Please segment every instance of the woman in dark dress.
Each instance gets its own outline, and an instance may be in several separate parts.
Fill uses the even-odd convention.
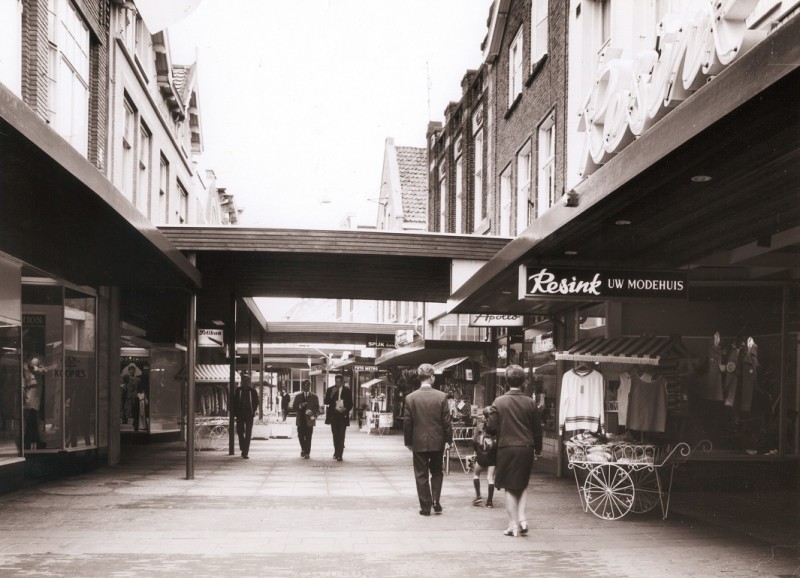
[[[542,443],[541,417],[533,399],[523,393],[522,388],[525,381],[524,369],[518,365],[511,365],[506,368],[505,377],[509,389],[507,393],[497,398],[491,406],[497,411],[491,411],[487,420],[487,430],[497,434],[497,459],[495,479],[495,486],[506,490],[505,502],[509,517],[509,526],[502,534],[509,536],[525,535],[529,531],[526,518],[527,492],[534,455],[541,455]]]

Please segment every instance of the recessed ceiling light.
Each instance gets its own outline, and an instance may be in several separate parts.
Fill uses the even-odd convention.
[[[213,324],[217,326],[223,326],[225,325],[224,321],[220,320],[212,320],[212,324]]]
[[[512,293],[512,291],[505,290],[500,292],[502,293],[500,294],[507,295],[511,295]]]
[[[712,180],[712,177],[707,175],[696,175],[692,177],[691,176],[691,181],[694,182],[700,183],[701,182],[707,182]]]
[[[632,221],[627,219],[619,219],[614,222],[615,225],[622,226],[628,226],[632,224]]]
[[[488,309],[491,307],[488,305],[480,305],[480,308],[483,309]]]
[[[564,252],[564,255],[571,256],[579,255],[578,254],[578,252],[573,250],[568,250]]]

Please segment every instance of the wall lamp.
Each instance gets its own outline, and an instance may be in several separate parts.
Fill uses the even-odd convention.
[[[579,201],[580,195],[573,189],[563,195],[562,200],[565,206],[574,208],[579,206]]]

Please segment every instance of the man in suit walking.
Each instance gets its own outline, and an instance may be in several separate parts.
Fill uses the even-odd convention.
[[[420,507],[419,515],[430,516],[431,508],[439,515],[442,511],[440,500],[443,478],[443,456],[446,445],[451,444],[453,435],[450,408],[445,394],[432,388],[435,375],[434,367],[429,364],[421,364],[417,372],[421,382],[420,388],[406,396],[404,414],[404,434],[405,444],[413,453],[413,464]]]
[[[252,436],[252,432],[255,415],[259,406],[259,397],[257,392],[251,385],[249,371],[243,371],[241,377],[241,384],[234,392],[233,408],[236,419],[236,428],[242,459],[249,459],[249,449]]]
[[[327,407],[326,412],[326,425],[330,423],[334,446],[333,460],[342,461],[346,433],[350,420],[350,412],[353,406],[352,391],[343,384],[343,377],[340,375],[335,375],[335,384],[326,391],[324,403]]]
[[[317,417],[320,410],[320,406],[318,396],[314,393],[310,391],[310,381],[305,379],[302,383],[302,392],[294,398],[293,408],[296,413],[296,423],[299,441],[301,448],[301,457],[305,459],[310,459],[311,442]]]

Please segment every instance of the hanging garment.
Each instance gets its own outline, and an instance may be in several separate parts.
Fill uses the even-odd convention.
[[[752,338],[748,338],[747,349],[743,357],[742,364],[742,371],[741,406],[740,408],[742,412],[747,412],[751,411],[753,394],[758,377],[759,362],[758,361],[758,349],[757,345]]]
[[[726,371],[724,382],[724,390],[725,396],[724,405],[727,407],[733,407],[736,401],[737,391],[741,366],[739,358],[741,352],[740,348],[734,345],[730,350],[727,358]]]
[[[581,375],[572,370],[565,373],[563,377],[559,413],[559,427],[563,426],[566,431],[585,429],[596,431],[600,430],[605,423],[603,399],[604,389],[604,380],[602,374],[592,369],[587,375]]]
[[[709,346],[706,360],[707,368],[705,395],[705,399],[712,401],[723,401],[723,373],[720,368],[722,364],[722,358],[723,354],[720,347],[713,344]]]
[[[664,432],[666,426],[667,398],[666,379],[662,377],[648,381],[634,372],[631,376],[631,380],[627,418],[627,428],[632,430],[651,432]]]
[[[617,392],[618,416],[618,422],[620,426],[626,426],[629,401],[629,396],[631,381],[631,377],[629,373],[625,372],[625,373],[620,374],[620,385]]]

